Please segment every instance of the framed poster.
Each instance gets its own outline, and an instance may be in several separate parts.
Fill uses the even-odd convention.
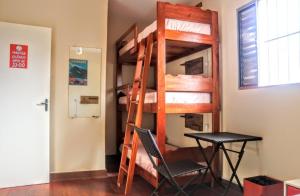
[[[69,59],[69,85],[75,85],[86,86],[87,84],[88,78],[88,60],[74,59]]]

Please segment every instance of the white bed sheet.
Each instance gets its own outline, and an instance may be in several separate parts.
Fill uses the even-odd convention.
[[[176,103],[180,104],[184,103],[186,104],[205,103],[211,103],[211,97],[209,93],[202,93],[184,92],[166,92],[165,99],[166,103]],[[153,92],[147,92],[145,95],[145,99],[144,103],[157,103],[157,92],[155,91]],[[124,96],[119,98],[119,103],[122,104],[127,104],[127,96]],[[137,101],[139,98],[140,97],[137,97]]]
[[[169,30],[173,30],[177,31],[188,32],[210,35],[211,33],[210,25],[208,24],[192,22],[179,20],[173,19],[166,19],[165,22],[165,28]],[[157,27],[157,21],[154,21],[151,25],[147,26],[142,32],[138,34],[138,42],[145,38],[151,33],[156,31]],[[134,39],[131,39],[119,52],[120,56],[127,52],[129,50],[134,47]]]

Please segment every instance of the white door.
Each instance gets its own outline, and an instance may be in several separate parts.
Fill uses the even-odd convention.
[[[22,25],[0,22],[0,188],[45,183],[49,182],[49,106],[45,103],[45,99],[49,101],[50,89],[50,67],[51,45],[51,29],[47,28]]]

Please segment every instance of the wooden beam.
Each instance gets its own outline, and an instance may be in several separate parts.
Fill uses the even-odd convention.
[[[157,5],[157,140],[158,146],[162,154],[166,153],[165,152],[165,148],[166,128],[166,119],[165,98],[165,81],[166,59],[166,50],[165,27],[166,10],[165,9],[166,3],[158,2]]]
[[[212,30],[212,36],[214,37],[214,41],[212,47],[212,71],[213,81],[214,91],[212,95],[213,111],[212,116],[213,120],[212,125],[213,132],[220,132],[220,90],[219,69],[219,42],[218,21],[218,16],[217,12],[212,12],[212,19],[211,17],[212,24],[211,28]],[[213,169],[218,178],[222,176],[222,167],[223,169],[222,160],[222,156],[220,152],[213,163]]]
[[[213,81],[214,91],[212,95],[212,101],[214,108],[213,107],[214,111],[213,127],[213,131],[218,132],[220,131],[220,119],[219,115],[220,111],[220,90],[219,85],[220,87],[219,72],[219,51],[218,32],[218,16],[217,12],[213,12],[212,17],[212,36],[215,37],[212,47],[212,73]]]

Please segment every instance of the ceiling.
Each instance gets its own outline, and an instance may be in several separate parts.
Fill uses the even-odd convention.
[[[153,21],[156,17],[156,4],[157,0],[109,0],[109,12],[111,16],[114,15],[114,17],[120,18],[124,19],[125,18],[132,21],[139,21],[139,23],[143,24],[147,24]],[[168,2],[173,3],[178,3],[190,5],[195,5],[201,1],[202,0],[168,0]]]

